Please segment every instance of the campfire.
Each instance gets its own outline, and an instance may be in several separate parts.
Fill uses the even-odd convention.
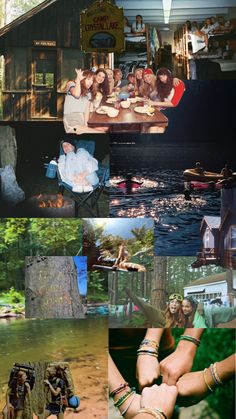
[[[45,199],[45,196],[41,194],[35,197],[39,200],[38,206],[41,208],[60,208],[64,206],[68,206],[69,205],[68,201],[65,201],[61,193],[56,195],[56,199],[52,200],[53,199],[48,199],[47,201],[43,200]],[[42,202],[41,200],[42,198]]]
[[[27,212],[30,217],[35,217],[58,218],[71,218],[75,217],[75,204],[73,200],[69,197],[65,197],[61,194],[52,195],[46,194],[40,194],[31,197],[27,201]]]

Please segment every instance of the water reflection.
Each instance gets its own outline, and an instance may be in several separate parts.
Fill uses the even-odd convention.
[[[193,255],[200,249],[200,240],[199,231],[200,225],[203,215],[219,215],[220,207],[220,192],[216,190],[212,191],[208,190],[195,191],[191,193],[191,199],[185,200],[184,189],[185,187],[181,170],[169,170],[147,171],[140,170],[140,172],[135,171],[134,176],[139,180],[143,181],[142,186],[131,194],[127,194],[126,188],[119,189],[116,184],[118,179],[124,179],[122,172],[117,176],[111,179],[110,202],[110,215],[114,217],[152,217],[155,221],[155,254],[160,255]]]
[[[70,319],[60,320],[19,320],[8,323],[0,322],[0,369],[1,373],[0,382],[0,386],[7,382],[8,374],[11,367],[14,362],[23,362],[47,360],[57,361],[61,360],[74,361],[78,361],[79,358],[93,354],[95,359],[103,359],[106,353],[107,341],[107,320],[104,318],[94,318],[83,320]]]

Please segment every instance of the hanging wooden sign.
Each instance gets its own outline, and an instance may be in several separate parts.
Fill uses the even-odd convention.
[[[123,9],[119,8],[108,1],[104,0],[105,1],[97,1],[91,5],[88,9],[82,11],[80,16],[81,38],[81,47],[84,52],[93,52],[97,51],[102,52],[120,52],[124,50],[124,18]]]
[[[34,46],[39,46],[52,47],[56,47],[56,41],[48,40],[34,40],[33,43]]]

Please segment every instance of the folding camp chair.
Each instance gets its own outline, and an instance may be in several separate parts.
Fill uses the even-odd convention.
[[[91,217],[100,217],[100,213],[98,201],[104,189],[105,184],[109,177],[109,168],[105,166],[99,165],[99,169],[97,173],[99,179],[98,183],[94,186],[92,191],[86,192],[74,192],[71,185],[69,185],[62,180],[58,167],[57,165],[56,168],[57,176],[58,180],[59,192],[63,195],[66,190],[75,203],[75,213],[77,217],[79,209],[85,209]],[[89,152],[93,157],[95,150],[95,142],[86,140],[74,140],[76,148],[82,148]],[[60,145],[60,155],[64,152]]]

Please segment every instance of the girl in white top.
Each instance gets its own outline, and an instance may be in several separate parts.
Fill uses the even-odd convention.
[[[136,20],[132,25],[132,33],[138,35],[142,35],[144,34],[146,30],[145,25],[143,22],[143,19],[141,15],[136,15]]]
[[[89,113],[92,96],[92,88],[94,80],[94,74],[89,70],[75,69],[76,77],[74,81],[69,81],[66,88],[67,92],[65,99],[64,105],[63,120],[65,131],[68,133],[73,133],[79,135],[85,133],[101,133],[101,130],[96,129],[88,127],[87,123],[89,118]]]

